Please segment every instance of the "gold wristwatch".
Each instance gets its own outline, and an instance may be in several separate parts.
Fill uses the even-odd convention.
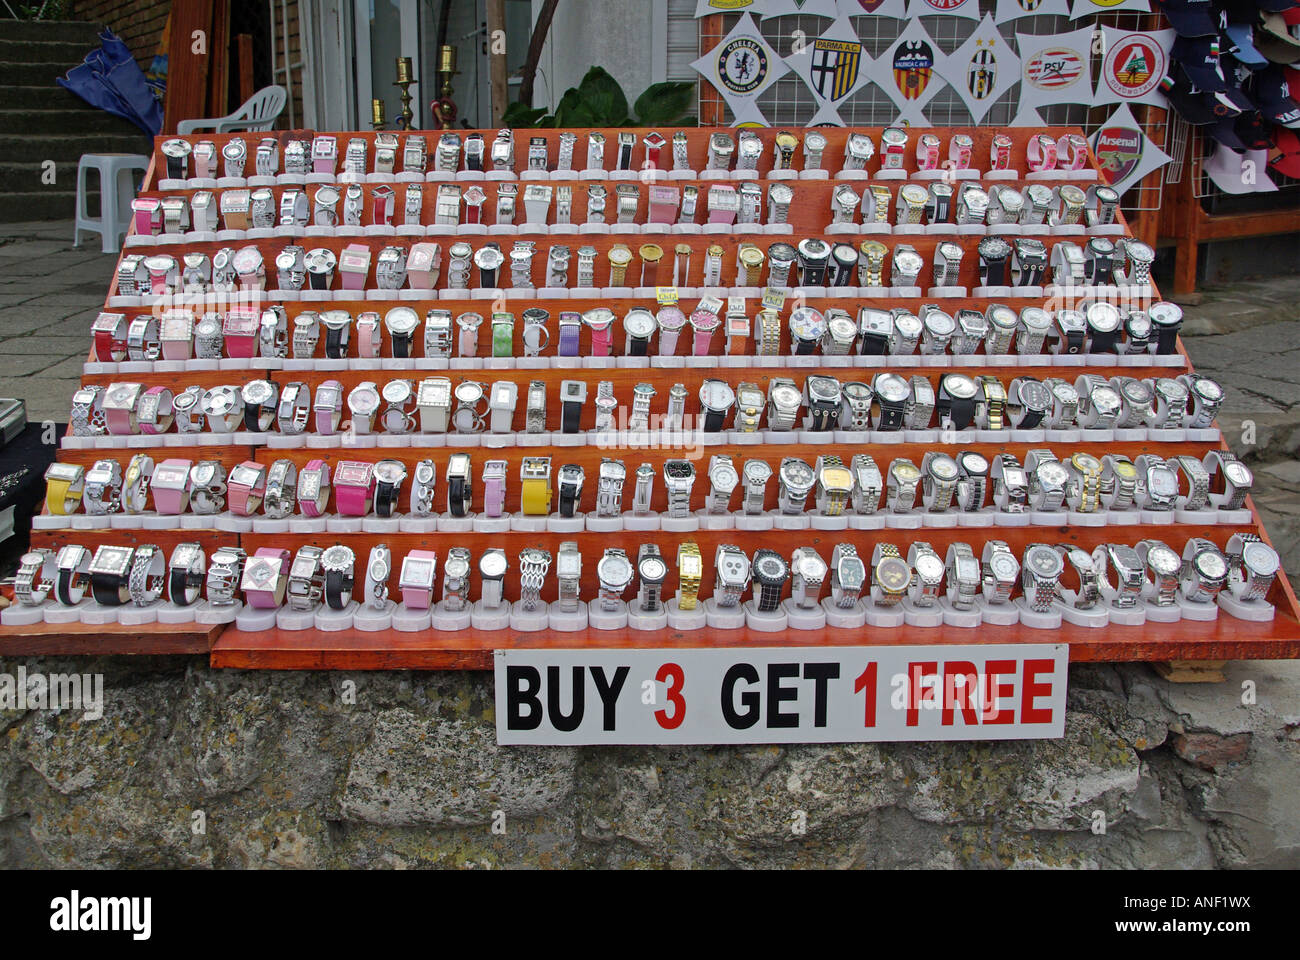
[[[758,246],[748,243],[742,243],[738,251],[738,258],[744,274],[744,287],[756,287],[760,285],[762,267],[765,260],[765,254]]]
[[[884,261],[889,249],[882,243],[876,240],[868,240],[861,244],[860,251],[865,263],[865,273],[862,279],[862,286],[877,287],[884,286],[883,279]]]
[[[697,608],[698,592],[702,579],[703,566],[701,550],[696,542],[684,542],[678,546],[677,561],[679,584],[677,597],[679,610],[693,610]]]
[[[609,286],[616,287],[624,286],[627,268],[632,261],[632,254],[628,246],[624,244],[616,244],[609,252],[608,257],[611,265]]]

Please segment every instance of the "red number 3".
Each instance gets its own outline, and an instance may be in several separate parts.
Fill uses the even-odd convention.
[[[655,678],[657,682],[667,684],[666,698],[674,707],[671,717],[664,709],[655,711],[655,719],[663,729],[677,729],[685,719],[686,704],[681,692],[684,687],[684,674],[681,667],[674,663],[665,663],[659,669]]]

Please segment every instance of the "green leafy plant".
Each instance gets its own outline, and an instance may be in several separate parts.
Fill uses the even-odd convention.
[[[695,84],[688,82],[664,82],[653,84],[638,97],[629,112],[627,97],[618,82],[601,66],[593,66],[584,77],[578,87],[569,88],[561,98],[553,114],[518,102],[508,105],[503,118],[505,126],[515,128],[561,127],[566,128],[648,126],[696,126],[697,118],[688,115],[695,98]]]

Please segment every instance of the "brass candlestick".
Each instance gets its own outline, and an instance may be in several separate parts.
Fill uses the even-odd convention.
[[[408,57],[399,57],[396,61],[397,78],[394,84],[401,88],[402,111],[396,122],[401,129],[411,129],[414,117],[410,105],[412,98],[408,88],[416,82],[413,72],[412,60]]]
[[[381,130],[386,123],[386,112],[384,100],[375,97],[372,101],[372,126],[374,130]]]
[[[439,48],[438,65],[437,71],[440,85],[440,96],[430,104],[434,115],[441,129],[450,129],[457,115],[458,109],[452,97],[453,92],[452,79],[457,72],[457,52],[455,46],[444,45]]]

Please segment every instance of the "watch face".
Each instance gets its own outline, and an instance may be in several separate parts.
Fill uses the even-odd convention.
[[[1013,488],[1023,488],[1027,486],[1027,477],[1023,469],[1019,467],[1008,467],[1003,469],[1003,481],[1006,486]]]
[[[1157,389],[1173,407],[1187,402],[1188,392],[1185,386],[1177,381],[1167,379],[1157,380]]]
[[[1051,489],[1058,489],[1064,486],[1069,478],[1068,472],[1064,466],[1056,461],[1049,461],[1037,467],[1036,476],[1041,486]]]
[[[1220,580],[1226,577],[1227,570],[1224,558],[1216,551],[1206,550],[1195,555],[1193,562],[1200,574],[1210,580]]]
[[[875,568],[876,581],[886,590],[891,593],[900,593],[906,589],[911,581],[911,570],[907,562],[900,558],[891,556],[882,558]]]
[[[908,250],[895,253],[893,260],[895,267],[902,273],[909,276],[919,274],[923,266],[923,261],[919,253]]]
[[[1209,378],[1202,377],[1194,380],[1194,387],[1197,394],[1207,401],[1213,403],[1221,401],[1224,395],[1221,386],[1215,381]]]
[[[970,399],[975,397],[977,392],[977,386],[974,380],[962,374],[946,374],[943,379],[943,384],[947,393],[952,396],[959,399]]]
[[[909,461],[900,460],[893,463],[890,468],[890,472],[897,482],[905,483],[918,481],[921,475],[920,471],[914,464]]]
[[[771,582],[784,581],[788,574],[788,568],[786,562],[778,555],[769,552],[755,558],[754,569],[756,576],[762,580]]]
[[[707,380],[702,384],[700,392],[700,399],[703,406],[715,410],[728,408],[735,402],[735,395],[733,390],[727,383],[717,380]]]
[[[1009,256],[1011,251],[1010,245],[1000,237],[986,237],[979,242],[977,249],[981,257],[990,260],[1003,260]]]
[[[1238,487],[1249,486],[1253,484],[1253,474],[1242,462],[1233,460],[1225,463],[1223,469],[1226,478]]]
[[[1096,409],[1104,414],[1120,411],[1122,403],[1118,393],[1108,386],[1099,386],[1092,391],[1091,400]]]
[[[1070,384],[1064,381],[1059,381],[1052,384],[1050,388],[1053,394],[1062,404],[1067,405],[1077,404],[1078,400],[1078,394],[1076,389]]]
[[[385,323],[391,333],[406,335],[413,331],[419,323],[419,316],[413,309],[406,307],[397,307],[388,311],[385,318]]]
[[[737,551],[724,551],[719,554],[718,567],[720,579],[726,584],[736,585],[742,584],[748,579],[750,562],[743,552]]]
[[[784,184],[777,184],[772,187],[769,193],[770,202],[780,204],[787,204],[793,199],[794,193],[792,188]]]
[[[618,554],[605,554],[598,565],[597,571],[599,579],[604,583],[613,584],[625,584],[630,581],[632,574],[631,564],[626,557]]]
[[[1176,497],[1178,493],[1178,485],[1177,476],[1171,468],[1162,465],[1148,470],[1148,483],[1151,493],[1158,497],[1167,499]]]
[[[365,415],[373,413],[378,407],[380,399],[377,391],[372,388],[357,388],[348,397],[348,407],[354,414]]]
[[[449,557],[444,568],[446,574],[449,578],[456,579],[462,579],[466,577],[470,570],[469,563],[462,557],[457,556],[455,557]]]
[[[1025,559],[1026,566],[1040,577],[1051,580],[1059,578],[1064,568],[1063,558],[1053,549],[1045,545],[1034,545],[1027,553]]]
[[[1136,468],[1130,460],[1126,459],[1116,459],[1112,461],[1112,470],[1117,477],[1127,480],[1135,480],[1138,476]]]
[[[1175,551],[1160,543],[1149,548],[1147,558],[1148,563],[1155,571],[1163,576],[1174,576],[1181,570],[1182,564],[1181,559]]]
[[[375,465],[374,474],[378,481],[393,484],[399,483],[406,477],[406,468],[402,462],[394,460],[384,460]]]
[[[995,579],[1001,582],[1013,582],[1019,574],[1019,564],[1013,555],[1003,552],[994,553],[990,561],[990,569]]]
[[[504,552],[497,550],[491,550],[484,553],[480,560],[480,572],[482,576],[492,578],[504,576],[508,567],[508,562]]]
[[[474,255],[474,262],[481,269],[493,270],[499,268],[504,261],[504,255],[498,248],[492,247],[482,247]]]
[[[670,479],[681,479],[679,480],[692,479],[695,475],[695,468],[689,461],[681,460],[670,460],[665,463],[664,468],[665,476]]]
[[[249,562],[244,574],[244,583],[259,589],[264,588],[273,582],[278,571],[278,563],[267,558],[257,558]]]
[[[887,401],[896,403],[906,401],[910,395],[910,387],[907,380],[896,374],[884,374],[877,378],[875,382],[876,393]]]
[[[801,403],[802,397],[797,389],[787,384],[781,384],[774,388],[772,392],[772,399],[776,406],[781,407],[798,407]]]
[[[1132,404],[1142,406],[1150,403],[1153,397],[1152,388],[1146,383],[1136,379],[1126,379],[1122,384],[1121,388],[1123,396]]]
[[[945,454],[939,454],[931,458],[929,466],[930,473],[936,478],[942,481],[956,480],[958,474],[958,468],[956,462],[949,456]]]
[[[782,479],[789,485],[800,487],[809,486],[815,481],[812,469],[805,462],[795,459],[787,459],[782,463],[781,472]]]
[[[805,578],[810,580],[819,581],[824,579],[828,569],[826,563],[814,552],[800,556],[795,571]]]
[[[866,573],[864,563],[858,558],[846,558],[839,563],[838,570],[839,582],[842,587],[849,590],[858,590],[864,585]]]
[[[557,556],[557,577],[566,579],[579,577],[581,573],[581,554],[563,549]]]
[[[821,376],[810,376],[806,383],[810,397],[820,401],[833,401],[837,399],[840,393],[840,388],[838,382],[832,378]]]
[[[760,485],[766,483],[770,478],[772,474],[772,470],[770,466],[766,461],[754,460],[750,460],[745,463],[744,468],[744,474],[747,482]]]
[[[1250,541],[1245,546],[1242,553],[1243,564],[1256,576],[1265,577],[1275,575],[1279,567],[1279,558],[1277,553],[1264,543],[1257,541]]]
[[[665,563],[659,558],[651,556],[644,559],[640,565],[640,576],[644,579],[654,581],[660,581],[665,577],[667,570]]]
[[[1086,314],[1088,323],[1096,330],[1103,333],[1110,333],[1115,331],[1119,328],[1121,320],[1118,310],[1110,303],[1098,302],[1089,307]]]
[[[916,573],[922,580],[933,581],[941,579],[945,573],[943,561],[935,554],[927,552],[923,552],[918,554],[915,564]]]
[[[819,339],[826,330],[827,322],[823,314],[814,308],[808,307],[801,307],[792,312],[789,323],[792,334],[799,340]]]
[[[1077,452],[1071,456],[1072,463],[1082,472],[1086,474],[1094,473],[1100,471],[1100,463],[1096,458],[1089,454],[1081,452]]]
[[[642,339],[652,335],[656,327],[656,322],[653,315],[648,310],[631,310],[624,319],[625,330],[635,338]]]
[[[961,454],[961,465],[968,475],[982,476],[988,472],[988,461],[980,453],[969,451]]]
[[[715,486],[720,489],[727,490],[733,489],[738,482],[738,475],[734,467],[724,465],[717,468],[713,471],[711,479]]]
[[[422,585],[431,583],[433,575],[433,566],[431,561],[421,558],[412,558],[408,555],[403,562],[400,580],[402,584]]]

